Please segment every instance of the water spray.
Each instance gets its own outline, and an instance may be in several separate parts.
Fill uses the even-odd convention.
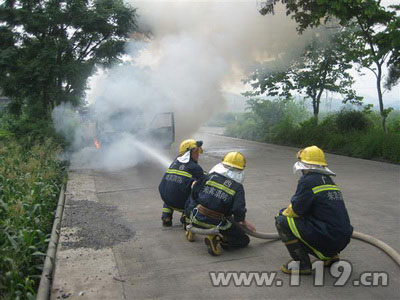
[[[134,140],[134,145],[144,153],[149,155],[154,159],[164,168],[168,168],[171,163],[171,160],[167,157],[163,155],[159,152],[153,147],[148,146],[146,143],[138,141],[139,140]]]

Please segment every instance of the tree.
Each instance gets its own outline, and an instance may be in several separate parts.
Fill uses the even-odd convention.
[[[262,4],[261,14],[273,13],[274,6],[278,1],[285,5],[287,15],[292,15],[298,25],[298,30],[300,34],[306,29],[312,27],[317,27],[336,19],[341,25],[358,29],[353,32],[353,39],[363,45],[360,55],[355,61],[363,67],[367,68],[373,72],[376,78],[376,83],[382,126],[383,129],[386,133],[386,118],[391,109],[385,109],[383,102],[383,66],[388,62],[393,74],[389,82],[389,87],[396,82],[396,76],[399,66],[395,56],[398,55],[398,44],[400,19],[395,10],[399,10],[399,6],[391,6],[392,10],[388,10],[380,5],[381,0],[301,0],[297,1],[289,0],[268,0]]]
[[[11,98],[10,110],[18,116],[25,112],[33,118],[48,119],[53,108],[62,102],[69,102],[75,105],[80,103],[86,89],[87,79],[94,71],[97,65],[109,66],[118,59],[124,51],[124,44],[130,34],[136,27],[136,10],[124,4],[122,0],[95,0],[91,1],[75,0],[4,0],[0,7],[0,87],[5,95]]]
[[[246,93],[245,96],[256,96],[264,94],[271,96],[278,96],[288,99],[293,97],[293,92],[296,92],[312,100],[313,114],[316,120],[318,120],[320,101],[324,91],[328,91],[336,93],[342,94],[344,98],[343,102],[352,102],[359,103],[363,98],[356,96],[355,91],[351,89],[353,82],[353,78],[348,72],[352,67],[349,56],[344,53],[343,49],[348,46],[345,32],[340,32],[328,37],[320,32],[316,32],[311,41],[300,56],[290,53],[286,53],[274,61],[269,61],[264,63],[249,77],[248,82],[253,86],[253,91]],[[286,64],[286,67],[281,67]]]
[[[387,63],[389,70],[388,76],[385,83],[385,87],[390,90],[393,87],[399,83],[400,79],[400,18],[396,18],[395,22],[390,23],[386,30],[385,34],[389,36],[388,40],[391,44],[392,50],[393,48],[392,54],[390,58]],[[400,13],[400,5],[394,5],[391,7]]]

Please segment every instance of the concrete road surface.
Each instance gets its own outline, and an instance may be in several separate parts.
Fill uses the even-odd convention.
[[[333,277],[326,268],[323,277],[304,276],[296,286],[296,280],[278,271],[281,264],[290,259],[283,243],[252,238],[249,247],[235,252],[224,252],[220,257],[213,257],[208,254],[202,237],[198,236],[193,244],[186,241],[176,213],[173,228],[162,228],[160,217],[162,204],[157,188],[165,169],[156,163],[146,163],[117,172],[103,172],[86,169],[77,162],[73,162],[66,191],[66,204],[61,231],[61,242],[58,247],[55,275],[51,294],[53,299],[222,299],[400,299],[399,287],[400,279],[399,267],[381,250],[354,239],[340,255],[346,261],[342,268],[332,270]],[[204,132],[196,133],[196,138],[203,139],[205,151],[199,162],[207,172],[227,151],[237,150],[243,152],[247,158],[246,178],[244,184],[248,210],[247,219],[254,223],[259,231],[275,233],[274,216],[280,208],[287,206],[296,186],[298,177],[291,172],[297,149],[230,138]],[[342,190],[352,223],[356,230],[376,237],[400,251],[399,223],[400,205],[400,166],[396,165],[327,154],[327,160],[332,170],[337,173],[336,182]],[[249,281],[246,286],[235,286],[233,279],[220,282],[220,286],[213,286],[210,272],[247,272],[253,276],[266,276],[264,282]],[[165,153],[171,160],[174,156],[174,152]],[[232,273],[220,273],[227,276]],[[374,284],[378,286],[363,286]]]

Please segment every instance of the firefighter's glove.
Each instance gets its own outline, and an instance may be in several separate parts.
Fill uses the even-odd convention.
[[[287,208],[282,211],[282,209],[280,213],[282,213],[283,216],[295,218],[300,217],[293,211],[292,204],[290,204]]]

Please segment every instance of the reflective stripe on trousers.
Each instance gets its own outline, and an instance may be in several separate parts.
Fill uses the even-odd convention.
[[[314,248],[305,241],[301,236],[296,226],[294,218],[290,217],[286,217],[290,228],[293,234],[306,245],[316,254],[318,258],[322,260],[327,260],[331,258],[329,257],[324,256],[321,252]]]

